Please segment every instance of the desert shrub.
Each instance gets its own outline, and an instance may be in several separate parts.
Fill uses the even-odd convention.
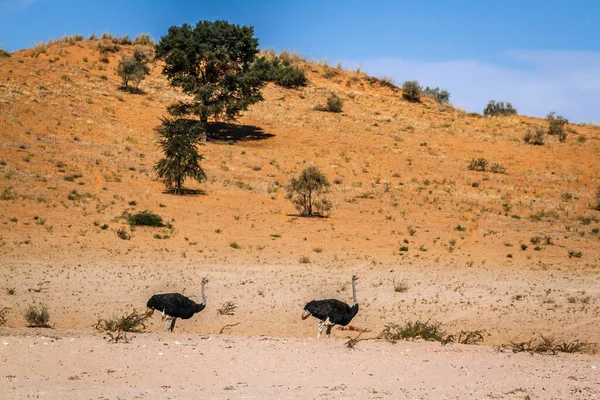
[[[528,144],[537,145],[539,146],[544,145],[544,139],[545,131],[543,127],[538,125],[539,126],[534,127],[533,132],[529,127],[523,137],[524,142]]]
[[[525,342],[512,342],[507,345],[499,346],[498,350],[502,351],[509,348],[514,353],[525,352],[549,355],[554,355],[559,352],[572,353],[580,353],[595,354],[596,350],[596,344],[584,341],[575,340],[570,342],[564,340],[560,342],[551,337],[547,337],[540,334],[540,338],[533,338]]]
[[[403,94],[403,98],[408,101],[415,102],[420,102],[420,96],[422,91],[421,87],[417,81],[405,81],[402,87]]]
[[[154,42],[149,34],[140,34],[134,39],[133,43],[134,45],[149,46],[154,46]]]
[[[93,326],[96,330],[106,332],[116,332],[120,331],[127,332],[142,332],[146,327],[144,322],[147,318],[146,315],[137,313],[134,309],[134,311],[126,315],[109,319],[99,319],[97,323]]]
[[[407,291],[408,291],[409,287],[407,283],[405,281],[395,282],[395,280],[393,284],[394,288],[394,291],[399,293],[403,293]]]
[[[310,264],[311,262],[310,258],[307,256],[301,256],[299,259],[299,263],[304,264]]]
[[[292,178],[290,184],[287,189],[287,193],[286,198],[292,201],[292,202],[299,212],[301,216],[323,216],[327,215],[332,207],[331,202],[322,196],[330,185],[325,175],[315,166],[310,166],[304,170],[298,178]]]
[[[505,174],[506,172],[506,168],[501,164],[503,163],[495,162],[493,163],[492,163],[490,167],[490,171],[493,173]]]
[[[3,307],[5,308],[0,309],[0,326],[4,326],[6,323],[6,316],[9,310],[9,308],[7,307]]]
[[[129,82],[133,83],[133,88],[137,91],[139,84],[149,73],[149,68],[147,64],[149,60],[149,55],[138,47],[135,47],[133,56],[129,57],[123,56],[116,69],[116,73],[122,78],[123,86],[124,90],[129,90]]]
[[[546,119],[548,123],[548,132],[547,130],[548,135],[554,135],[558,136],[560,142],[566,141],[567,135],[565,130],[565,126],[569,121],[565,118],[555,113],[556,112],[552,112],[547,115]]]
[[[146,210],[133,214],[127,214],[126,217],[128,221],[131,226],[142,226],[161,227],[165,226],[162,217]]]
[[[115,231],[117,236],[123,240],[129,240],[131,239],[131,235],[123,228],[120,228]]]
[[[91,34],[88,36],[88,40],[91,41],[96,41],[98,39],[96,34]]]
[[[275,58],[268,60],[264,57],[258,59],[253,66],[253,68],[260,69],[263,81],[272,82],[282,87],[291,88],[305,86],[307,83],[307,79],[303,70],[288,63],[287,64],[279,58]]]
[[[470,345],[474,345],[478,344],[484,340],[486,334],[489,335],[486,330],[476,330],[474,331],[463,330],[457,335],[449,335],[441,341],[443,345],[450,343],[456,343]]]
[[[485,108],[483,112],[484,116],[505,116],[516,115],[517,111],[510,102],[505,103],[503,102],[497,102],[494,100],[490,100]]]
[[[230,301],[224,303],[223,304],[220,309],[217,310],[217,314],[220,315],[233,315],[235,314],[235,310],[237,307],[234,302]]]
[[[5,50],[0,46],[0,58],[6,58],[11,57],[11,54]]]
[[[275,76],[274,82],[278,85],[283,87],[290,88],[305,86],[307,83],[307,79],[305,75],[304,71],[297,67],[293,66],[283,66]]]
[[[332,94],[328,97],[327,102],[327,111],[331,112],[338,113],[342,112],[343,104],[343,100],[335,94]]]
[[[444,332],[441,329],[441,323],[433,323],[429,321],[424,322],[418,321],[412,322],[410,321],[403,325],[393,323],[386,325],[384,330],[379,334],[378,338],[394,343],[400,340],[408,340],[421,339],[429,341],[443,341]]]
[[[423,94],[426,96],[431,97],[440,103],[447,103],[449,102],[450,94],[447,90],[443,89],[441,89],[438,87],[434,88],[430,88],[428,85],[423,91]]]
[[[103,41],[99,43],[98,42],[97,48],[100,54],[105,55],[109,53],[116,53],[120,50],[120,46],[117,44],[110,42]],[[103,37],[104,39],[104,34]]]
[[[125,333],[132,332],[136,333],[143,332],[146,328],[144,322],[148,317],[147,315],[137,313],[135,310],[131,313],[120,317],[114,317],[110,319],[99,319],[97,323],[93,326],[97,331],[106,333],[107,335],[106,339],[110,342],[118,343],[120,340],[128,344],[129,339]]]
[[[45,304],[41,303],[38,305],[30,305],[24,315],[29,327],[37,327],[50,328],[50,325],[48,323],[50,318],[48,310]]]
[[[128,35],[125,35],[118,39],[118,42],[122,45],[130,45],[132,44],[132,40],[130,39]]]
[[[393,79],[393,78],[386,76],[384,76],[379,79],[379,84],[384,87],[386,87],[393,90],[398,89],[398,88]]]
[[[470,170],[477,171],[481,172],[486,171],[488,164],[489,163],[487,159],[483,158],[476,158],[478,159],[473,158],[469,163],[468,168]]]

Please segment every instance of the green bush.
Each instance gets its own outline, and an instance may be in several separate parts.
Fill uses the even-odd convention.
[[[42,303],[36,306],[30,305],[24,315],[29,327],[40,327],[49,328],[50,326],[48,323],[50,318],[48,310],[44,303]]]
[[[484,116],[505,116],[516,115],[517,111],[510,102],[505,103],[503,102],[497,102],[494,100],[490,100],[487,105],[483,112]]]
[[[332,94],[328,97],[327,102],[327,111],[332,112],[338,113],[342,112],[343,104],[343,100],[335,94]]]
[[[273,58],[272,60],[268,60],[263,57],[258,59],[253,66],[253,68],[260,69],[262,73],[264,81],[271,82],[283,87],[290,88],[305,86],[307,83],[307,79],[303,70],[288,63],[287,64],[278,58]]]
[[[523,137],[524,142],[528,144],[536,145],[540,146],[544,145],[544,138],[545,132],[544,128],[538,125],[533,129],[535,130],[527,129],[527,130]]]
[[[421,87],[417,81],[405,81],[402,87],[403,94],[403,98],[408,101],[415,102],[420,102],[420,96],[422,91]]]
[[[473,158],[469,163],[468,168],[470,170],[482,172],[486,170],[489,163],[487,159],[483,158],[479,158],[477,159]]]
[[[11,54],[5,50],[0,46],[0,58],[6,58],[11,57]]]
[[[133,83],[133,90],[137,91],[140,83],[149,73],[149,68],[147,64],[149,60],[149,55],[138,47],[135,47],[133,57],[127,57],[123,56],[116,69],[116,73],[122,78],[123,85],[123,89],[130,90],[129,83]]]
[[[431,97],[440,103],[449,103],[450,94],[447,90],[443,89],[438,88],[440,87],[433,88],[427,87],[423,90],[423,94],[426,96]]]
[[[444,333],[441,328],[441,323],[433,323],[429,321],[424,322],[418,321],[412,322],[410,321],[403,325],[395,324],[388,324],[383,331],[379,334],[378,338],[386,340],[392,343],[394,343],[400,340],[417,339],[422,339],[428,341],[437,341],[441,342],[444,338]]]
[[[548,135],[554,135],[558,136],[560,142],[566,142],[567,134],[564,127],[568,123],[567,119],[561,116],[556,114],[555,112],[551,112],[546,117],[548,124],[548,132],[547,130]]]
[[[145,210],[146,211],[139,212],[135,214],[127,214],[126,218],[131,226],[143,226],[162,227],[166,225],[164,225],[162,217],[158,215]]]
[[[134,39],[133,43],[134,45],[149,46],[154,46],[154,42],[149,34],[140,34]]]

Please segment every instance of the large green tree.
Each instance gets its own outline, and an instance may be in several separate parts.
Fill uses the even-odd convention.
[[[169,107],[169,113],[176,117],[196,116],[200,123],[200,141],[206,141],[206,131],[208,119],[213,118],[219,120],[232,120],[251,105],[263,99],[260,90],[264,84],[264,72],[254,65],[258,52],[258,39],[254,37],[254,29],[250,26],[241,26],[218,20],[214,22],[208,21],[198,22],[195,27],[185,24],[181,26],[172,26],[166,35],[162,37],[156,47],[156,58],[164,61],[163,74],[167,76],[172,86],[181,88],[183,92],[191,96],[190,100],[176,103]]]

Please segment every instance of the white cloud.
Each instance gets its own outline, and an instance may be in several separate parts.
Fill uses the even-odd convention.
[[[451,92],[451,102],[470,111],[481,112],[489,100],[506,101],[511,102],[522,114],[543,117],[550,111],[554,111],[575,122],[600,122],[600,53],[564,51],[512,51],[498,57],[496,62],[484,61],[475,59],[432,62],[394,58],[383,58],[344,62],[344,66],[361,64],[363,70],[371,75],[392,77],[399,85],[406,80],[418,80],[422,86],[439,86]]]

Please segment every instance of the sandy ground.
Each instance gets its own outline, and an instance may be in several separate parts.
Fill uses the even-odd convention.
[[[80,254],[79,263],[3,260],[0,279],[16,289],[16,294],[0,293],[0,299],[11,308],[7,316],[7,327],[0,328],[0,380],[0,398],[92,399],[169,398],[408,398],[592,399],[600,397],[600,356],[583,354],[534,355],[497,350],[491,346],[529,340],[542,334],[562,340],[600,341],[596,306],[598,271],[536,270],[473,267],[453,268],[431,265],[407,266],[394,270],[388,266],[344,268],[248,265],[194,265],[194,261],[166,264],[91,260]],[[359,332],[334,329],[331,339],[316,341],[316,319],[300,320],[303,303],[314,298],[334,297],[351,302],[350,273],[358,273],[357,295],[361,308],[351,326],[370,330],[359,337],[373,339],[388,323],[430,319],[441,322],[446,333],[457,333],[463,329],[484,329],[489,333],[482,346],[413,342],[360,341],[353,350],[346,347],[346,341]],[[147,333],[130,334],[130,343],[110,344],[91,327],[100,318],[109,318],[144,308],[147,298],[154,293],[180,290],[198,300],[201,277],[208,277],[206,310],[189,320],[179,321],[173,334],[164,331],[165,325],[157,314],[148,322]],[[54,329],[27,328],[22,316],[28,304],[47,304]],[[586,290],[594,300],[572,303],[566,298]],[[237,306],[233,315],[218,315],[217,311],[229,300]],[[403,280],[408,286],[407,292],[395,292],[394,283]],[[28,291],[42,281],[49,281],[40,292]]]
[[[108,344],[99,336],[64,333],[58,336],[33,335],[5,336],[0,339],[0,375],[3,382],[0,393],[3,399],[41,398],[50,399],[128,399],[132,398],[159,399],[191,398],[228,399],[302,398],[407,399],[487,399],[597,399],[600,395],[599,358],[586,355],[532,356],[528,354],[499,353],[487,347],[406,342],[394,344],[383,342],[360,342],[355,349],[348,349],[341,340],[283,339],[269,337],[183,334],[139,334],[128,344]]]

